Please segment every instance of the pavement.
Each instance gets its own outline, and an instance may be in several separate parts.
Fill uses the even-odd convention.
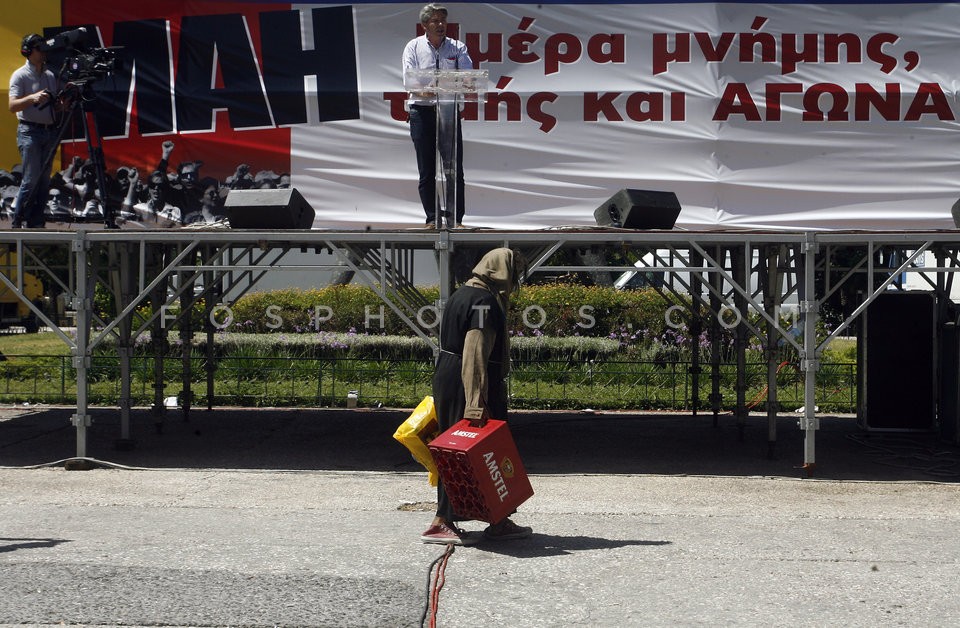
[[[690,626],[728,624],[748,626],[942,626],[960,623],[956,579],[960,554],[960,449],[929,434],[862,432],[852,417],[821,417],[815,469],[803,469],[802,438],[795,415],[779,419],[776,447],[768,445],[766,417],[750,417],[742,427],[729,416],[662,414],[519,412],[510,424],[535,491],[514,519],[535,529],[530,539],[457,548],[447,558],[435,615],[437,626]],[[431,566],[446,548],[418,542],[433,513],[435,493],[410,455],[390,437],[408,411],[388,409],[325,410],[223,409],[168,413],[159,428],[147,410],[134,410],[130,442],[119,442],[118,411],[95,408],[87,444],[92,470],[65,470],[76,448],[71,408],[0,407],[0,625],[193,626],[420,626],[425,613]],[[468,521],[464,526],[478,534],[485,524]]]

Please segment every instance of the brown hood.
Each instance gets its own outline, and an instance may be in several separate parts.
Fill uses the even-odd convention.
[[[521,279],[525,270],[525,264],[522,255],[508,248],[497,248],[486,253],[477,265],[472,270],[473,277],[467,281],[467,285],[486,289],[492,292],[497,296],[503,310],[506,314],[509,307],[509,297],[519,289]]]
[[[520,253],[507,248],[498,248],[486,253],[473,270],[473,277],[467,281],[465,285],[488,290],[495,295],[505,318],[509,315],[509,296],[519,289],[521,280],[526,272],[526,261]],[[501,375],[505,377],[510,371],[509,348],[509,335],[505,328],[501,336],[503,361]]]

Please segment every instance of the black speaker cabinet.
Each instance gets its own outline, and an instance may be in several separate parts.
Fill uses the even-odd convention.
[[[960,445],[960,329],[956,321],[950,321],[941,328],[940,379],[940,402],[939,417],[940,437],[954,445]]]
[[[674,192],[640,190],[623,188],[595,210],[595,220],[598,225],[630,229],[672,229],[681,210],[681,206]]]
[[[858,340],[858,422],[864,429],[882,431],[931,431],[936,425],[937,399],[936,298],[931,292],[890,292],[882,293],[867,308],[862,316],[860,336]]]
[[[239,229],[308,229],[312,228],[316,212],[295,188],[271,189],[230,190],[224,204],[232,228]]]

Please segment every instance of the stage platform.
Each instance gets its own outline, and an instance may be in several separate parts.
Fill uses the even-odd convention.
[[[429,305],[439,310],[478,252],[501,246],[519,248],[529,261],[528,277],[567,275],[598,278],[640,269],[666,297],[675,292],[691,295],[691,324],[707,331],[726,312],[738,313],[736,331],[740,356],[751,336],[767,348],[770,391],[776,391],[777,347],[791,346],[798,352],[805,381],[805,411],[799,422],[804,434],[804,466],[815,466],[815,434],[818,426],[814,381],[823,347],[846,333],[878,295],[900,288],[905,273],[920,278],[926,289],[938,296],[938,321],[949,321],[954,274],[960,269],[960,231],[783,231],[740,229],[670,230],[636,230],[579,226],[532,230],[470,228],[446,230],[360,224],[348,227],[301,230],[243,230],[218,227],[166,229],[104,229],[97,224],[35,230],[0,230],[0,243],[13,253],[0,268],[0,282],[28,305],[39,323],[49,327],[70,347],[77,372],[78,400],[73,420],[77,434],[77,457],[86,456],[86,430],[92,424],[86,397],[88,369],[93,350],[108,337],[114,336],[123,375],[120,394],[121,440],[129,431],[129,357],[137,337],[149,330],[158,331],[160,313],[175,303],[188,312],[195,300],[203,298],[207,308],[253,291],[268,273],[291,271],[336,273],[370,285],[415,334],[435,345],[435,337],[417,321],[417,312]],[[36,276],[74,313],[76,334],[68,333],[40,304],[32,302],[24,288],[24,274]],[[440,303],[426,299],[415,282],[417,252],[429,251],[440,280]],[[842,293],[847,300],[843,321],[818,338],[822,304]],[[117,299],[117,314],[110,322],[99,320],[92,305],[97,284],[107,289]],[[799,310],[800,326],[785,326],[779,313],[791,302]],[[770,443],[776,442],[776,402],[772,397],[768,417]],[[154,315],[135,328],[132,312],[148,306]],[[738,386],[737,417],[743,423],[747,416],[743,387]],[[611,267],[603,261],[612,250],[629,263]]]

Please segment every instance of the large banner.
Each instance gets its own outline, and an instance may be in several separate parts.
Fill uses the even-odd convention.
[[[851,229],[952,229],[951,207],[960,195],[960,135],[956,54],[960,40],[960,5],[949,3],[860,4],[744,3],[492,4],[448,3],[452,34],[466,43],[476,66],[489,71],[491,87],[484,102],[468,103],[464,111],[466,225],[522,229],[595,224],[593,211],[621,188],[674,191],[682,205],[678,228]],[[130,164],[145,173],[156,167],[164,140],[176,143],[170,163],[202,162],[201,175],[226,180],[245,164],[252,175],[285,174],[317,212],[315,227],[422,226],[413,148],[406,120],[400,60],[405,43],[418,34],[419,3],[369,3],[349,5],[189,1],[152,2],[64,0],[61,24],[46,25],[46,36],[81,26],[103,46],[117,51],[124,63],[106,78],[90,80],[97,97],[91,102],[109,170]],[[82,131],[74,129],[64,158],[87,152]]]

